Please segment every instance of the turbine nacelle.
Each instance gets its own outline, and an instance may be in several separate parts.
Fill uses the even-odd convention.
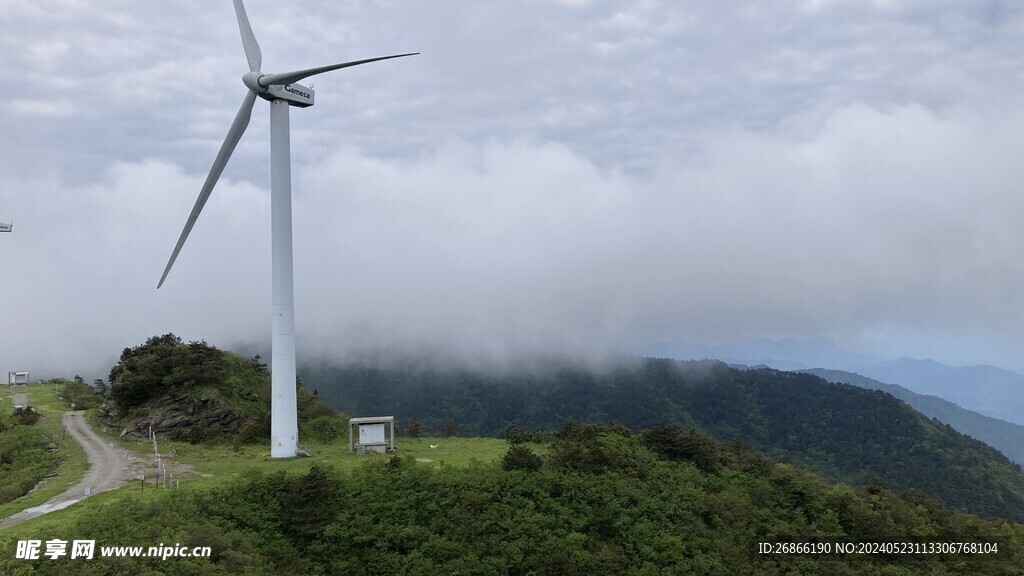
[[[314,89],[296,83],[282,84],[272,84],[268,81],[273,79],[273,75],[267,75],[257,71],[249,71],[242,76],[242,83],[253,92],[267,101],[286,100],[291,105],[302,108],[312,106],[314,102]]]
[[[287,84],[285,85],[272,85],[267,88],[265,93],[260,93],[259,96],[267,101],[280,100],[284,100],[288,101],[290,105],[302,108],[308,107],[314,105],[314,93],[313,89],[299,84]]]

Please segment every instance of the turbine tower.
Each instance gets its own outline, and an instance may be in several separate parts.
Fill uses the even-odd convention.
[[[249,89],[220,149],[157,286],[161,287],[232,153],[248,125],[257,96],[270,102],[271,140],[272,340],[271,458],[284,458],[296,456],[298,448],[294,324],[290,157],[289,106],[304,108],[314,105],[314,89],[296,83],[305,78],[330,71],[377,61],[414,55],[419,53],[408,53],[360,60],[277,74],[261,73],[262,54],[254,35],[241,0],[233,0],[243,46],[249,65],[249,72],[242,76],[242,82]]]

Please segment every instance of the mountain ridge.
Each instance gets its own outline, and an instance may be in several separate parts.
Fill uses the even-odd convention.
[[[497,436],[512,424],[530,429],[554,429],[568,420],[587,422],[619,422],[634,430],[665,423],[700,429],[722,442],[737,437],[773,458],[808,468],[833,480],[859,484],[880,480],[898,489],[918,488],[956,508],[992,516],[1024,517],[1024,473],[998,450],[927,418],[887,393],[844,384],[832,384],[814,375],[772,370],[736,370],[719,361],[678,361],[648,358],[600,374],[569,367],[547,373],[489,375],[465,371],[409,370],[362,365],[343,367],[305,365],[299,371],[306,385],[319,391],[321,398],[352,415],[390,414],[400,421],[420,420],[424,431],[438,430],[453,420],[461,433]]]
[[[866,388],[884,391],[905,402],[923,414],[950,425],[959,432],[982,441],[999,450],[1018,465],[1024,465],[1024,426],[972,411],[937,396],[919,394],[896,384],[889,384],[858,374],[844,371],[818,368],[800,371],[821,377],[832,382],[849,384]]]

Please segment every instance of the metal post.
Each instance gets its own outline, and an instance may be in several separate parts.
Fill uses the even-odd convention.
[[[289,103],[284,100],[273,100],[271,104],[271,201],[272,223],[272,346],[271,458],[294,457],[297,453],[298,438],[294,328],[294,304],[293,283],[289,116]]]

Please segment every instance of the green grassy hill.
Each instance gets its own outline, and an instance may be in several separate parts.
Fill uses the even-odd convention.
[[[513,447],[545,452],[540,470],[519,467],[523,460],[500,458],[439,467],[411,456],[370,458],[329,465],[304,461],[270,462],[214,484],[193,484],[179,491],[153,490],[138,495],[129,488],[52,515],[51,520],[0,533],[0,548],[13,552],[0,557],[0,573],[21,576],[30,574],[263,575],[390,574],[700,574],[704,575],[773,574],[1009,574],[1024,564],[1024,527],[952,512],[917,491],[899,495],[877,486],[854,488],[830,483],[809,472],[774,462],[738,443],[720,444],[700,435],[665,426],[636,435],[621,426],[567,425],[552,444]],[[97,546],[156,546],[161,543],[212,548],[210,558],[55,560],[13,560],[17,538],[97,540]],[[871,542],[928,543],[963,542],[990,553],[839,553],[836,546]],[[811,543],[822,553],[763,554],[758,544]],[[495,440],[463,440],[466,449]]]
[[[47,449],[52,440],[46,432],[33,426],[29,422],[34,412],[27,412],[22,415],[0,417],[0,505],[9,502],[25,494],[47,475],[59,462],[60,456]]]
[[[62,380],[50,380],[25,388],[7,389],[0,406],[3,413],[0,417],[0,518],[40,503],[73,485],[87,467],[85,453],[78,444],[64,437],[61,428],[61,413],[68,405],[55,397],[69,382]],[[14,393],[27,395],[28,401],[26,411],[21,414],[12,414],[13,398]]]

